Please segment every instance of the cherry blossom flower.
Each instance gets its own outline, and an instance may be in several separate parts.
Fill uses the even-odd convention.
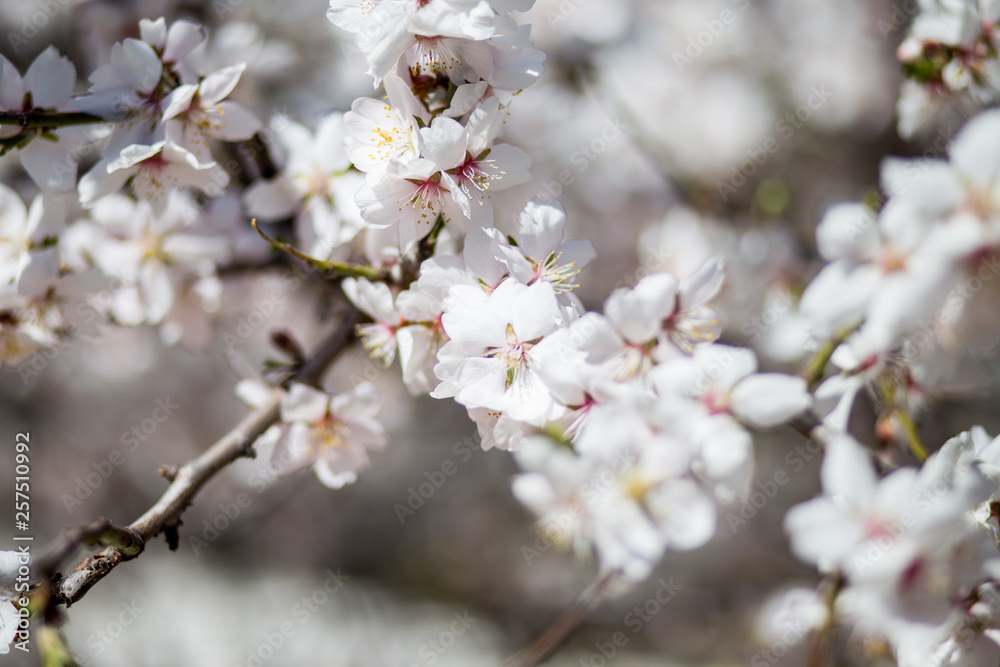
[[[165,122],[165,130],[167,138],[195,155],[199,162],[206,163],[213,162],[208,145],[209,138],[234,141],[250,139],[260,128],[260,123],[254,115],[237,103],[223,101],[236,86],[245,68],[243,63],[222,69],[207,76],[196,85],[191,84],[178,86],[164,100],[162,118]]]
[[[124,149],[115,160],[103,159],[92,170],[82,177],[78,186],[81,204],[91,206],[100,199],[119,190],[131,178],[132,188],[137,196],[149,202],[157,212],[162,213],[168,204],[171,192],[177,188],[194,187],[211,196],[219,196],[229,181],[229,174],[215,162],[201,163],[193,153],[170,141],[164,140],[151,145],[133,145]]]
[[[324,118],[314,134],[303,126],[283,116],[276,116],[270,124],[279,148],[285,152],[285,161],[281,174],[270,180],[258,181],[244,192],[243,199],[249,213],[265,221],[274,221],[294,216],[298,245],[310,256],[323,260],[345,260],[351,242],[362,228],[362,220],[355,202],[355,195],[364,180],[359,174],[350,172],[350,162],[344,148],[346,130],[343,114],[335,113]]]
[[[538,375],[536,365],[545,349],[542,338],[559,326],[561,316],[552,287],[542,281],[528,287],[508,278],[487,296],[478,288],[461,286],[453,287],[446,301],[442,324],[450,339],[438,353],[439,363],[434,372],[442,381],[432,394],[436,398],[454,396],[456,401],[471,408],[486,408],[503,412],[514,419],[540,425],[549,419],[555,406],[551,393]]]
[[[382,450],[388,443],[383,427],[373,418],[380,408],[380,400],[372,385],[363,382],[350,392],[344,394],[330,395],[302,384],[293,383],[281,399],[281,435],[272,454],[273,465],[284,475],[311,465],[321,483],[335,490],[356,481],[358,473],[369,465],[369,450]]]
[[[41,110],[52,111],[71,111],[76,107],[72,96],[76,82],[76,71],[73,65],[53,47],[48,47],[35,59],[22,78],[17,69],[4,57],[0,55],[0,110],[28,113]],[[77,173],[77,160],[72,154],[74,144],[83,144],[85,133],[78,128],[63,128],[55,131],[51,128],[32,140],[20,151],[21,163],[34,182],[43,190],[67,191],[75,188]],[[39,131],[5,126],[0,131],[0,137],[10,138],[16,135],[28,136]]]

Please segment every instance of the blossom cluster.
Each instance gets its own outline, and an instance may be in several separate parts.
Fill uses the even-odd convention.
[[[1000,5],[991,0],[920,0],[920,13],[913,20],[908,36],[899,47],[897,53],[908,79],[903,84],[898,104],[899,134],[908,139],[948,112],[954,104],[973,110],[990,105],[1000,100],[1000,57],[998,51],[997,29],[1000,24]]]
[[[681,252],[607,294],[601,310],[587,310],[578,289],[598,251],[589,240],[575,238],[561,201],[519,188],[532,180],[529,154],[506,140],[506,122],[544,71],[545,57],[513,15],[530,9],[533,0],[331,0],[327,18],[350,39],[377,91],[336,112],[326,107],[310,124],[276,112],[262,122],[245,104],[241,83],[250,65],[214,55],[206,29],[190,21],[141,20],[137,37],[118,42],[78,97],[75,67],[50,48],[23,73],[0,60],[0,109],[25,121],[1,127],[2,151],[15,151],[39,193],[28,203],[13,188],[0,184],[0,361],[31,375],[28,359],[110,326],[156,326],[164,342],[204,350],[212,343],[227,268],[303,261],[318,282],[361,314],[355,337],[378,364],[397,367],[410,394],[456,401],[476,426],[484,449],[509,451],[518,465],[511,493],[538,517],[537,529],[550,543],[595,555],[600,572],[634,584],[649,576],[668,550],[696,550],[714,538],[721,507],[745,499],[754,480],[754,434],[789,424],[826,443],[820,497],[794,507],[784,520],[793,553],[827,575],[833,594],[797,593],[791,610],[818,634],[843,621],[871,640],[887,640],[901,665],[995,663],[998,656],[1000,445],[978,428],[957,436],[929,456],[915,422],[933,399],[978,387],[974,355],[991,352],[1000,338],[996,285],[1000,239],[1000,110],[986,110],[971,118],[944,155],[883,161],[880,198],[830,207],[815,231],[820,266],[812,278],[792,285],[791,234],[736,231],[680,205],[644,237],[644,259],[660,241]],[[340,393],[293,380],[305,357],[292,335],[272,339],[294,359],[283,382],[244,379],[235,391],[251,407],[276,409],[278,423],[258,442],[280,475],[311,468],[322,484],[336,490],[354,482],[389,444],[376,385],[366,381]],[[898,109],[904,138],[933,119],[937,106],[966,94],[978,107],[997,101],[995,32],[1000,4],[984,0],[926,1],[899,53],[908,74]],[[860,433],[850,416],[867,394],[877,413],[873,433]],[[261,158],[252,165],[229,159],[235,142]],[[771,370],[802,359],[812,355],[799,375]],[[10,606],[0,589],[0,620],[9,621]],[[772,319],[740,319],[760,310],[781,313]],[[759,246],[785,255],[774,262]],[[757,348],[736,346],[740,334]]]

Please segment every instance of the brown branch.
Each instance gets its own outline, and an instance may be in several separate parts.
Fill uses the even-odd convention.
[[[788,425],[804,437],[813,441],[825,448],[831,439],[832,434],[819,417],[813,411],[808,411],[788,421]]]
[[[168,470],[173,475],[170,485],[157,502],[139,518],[124,529],[118,529],[147,543],[162,532],[167,532],[168,536],[175,531],[181,516],[204,485],[228,465],[241,458],[255,456],[251,445],[278,420],[281,392],[276,388],[266,402],[249,414],[233,429],[195,459],[177,468]],[[119,563],[137,554],[129,556],[116,546],[110,546],[103,551],[81,562],[71,574],[53,582],[53,603],[69,606],[78,601]],[[353,341],[355,324],[358,320],[358,312],[352,308],[344,316],[336,328],[288,381],[317,385],[328,366]]]
[[[619,572],[615,571],[603,575],[594,580],[576,599],[570,607],[563,611],[557,619],[533,642],[513,658],[505,663],[505,667],[535,667],[544,663],[560,648],[583,621],[588,611],[600,602],[606,592],[618,580]]]
[[[37,109],[30,111],[0,111],[0,125],[15,126],[26,128],[52,128],[92,124],[101,124],[114,122],[107,119],[81,112],[58,112]]]

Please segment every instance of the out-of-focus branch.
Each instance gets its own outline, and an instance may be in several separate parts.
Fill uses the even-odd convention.
[[[813,441],[823,447],[827,445],[832,437],[832,433],[817,415],[810,410],[788,421],[788,425],[804,437]]]
[[[100,124],[114,122],[103,118],[82,112],[56,112],[37,110],[26,112],[0,111],[0,125],[16,126],[29,129],[52,128],[93,124]]]
[[[505,667],[535,667],[542,664],[560,648],[583,621],[588,611],[596,605],[619,577],[619,571],[613,571],[597,578],[579,595],[570,607],[563,611],[557,619],[533,642],[513,658],[505,663]]]
[[[117,529],[118,533],[136,537],[146,544],[162,532],[166,532],[169,538],[176,528],[183,513],[204,485],[228,465],[241,458],[254,456],[252,446],[256,439],[278,420],[281,392],[276,388],[265,402],[244,418],[240,423],[197,458],[169,472],[170,485],[157,502],[139,518],[124,529]],[[121,548],[120,543],[82,561],[70,575],[52,581],[52,602],[68,606],[78,601],[96,584],[121,562],[138,555],[139,551]],[[318,384],[327,368],[354,338],[354,329],[359,317],[357,310],[351,308],[339,323],[337,327],[288,380],[313,385]]]

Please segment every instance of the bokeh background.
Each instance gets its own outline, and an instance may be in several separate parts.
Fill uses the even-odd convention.
[[[963,118],[948,119],[911,144],[897,139],[894,110],[901,76],[894,52],[917,5],[887,0],[539,0],[520,20],[532,23],[535,45],[548,53],[547,72],[539,83],[514,99],[504,136],[532,155],[534,180],[502,200],[512,214],[532,195],[556,194],[569,212],[571,236],[593,239],[599,258],[583,273],[579,295],[594,310],[612,290],[657,269],[686,273],[711,254],[726,254],[729,279],[718,306],[727,324],[724,341],[755,346],[765,366],[795,371],[807,353],[805,335],[789,304],[816,268],[812,231],[830,203],[873,197],[884,155],[944,155],[933,146],[958,131]],[[308,473],[276,480],[267,474],[266,456],[234,465],[209,484],[185,516],[177,553],[156,542],[136,561],[123,565],[69,610],[64,633],[82,665],[320,665],[382,667],[498,665],[546,628],[595,576],[594,563],[544,546],[528,513],[511,498],[508,482],[517,469],[506,452],[481,450],[473,425],[453,402],[410,398],[395,368],[378,370],[357,350],[341,360],[327,378],[331,389],[373,378],[385,398],[382,416],[393,440],[354,485],[333,493]],[[16,432],[30,431],[33,454],[33,527],[38,547],[99,515],[128,524],[167,488],[156,469],[194,457],[246,413],[232,388],[271,355],[265,326],[231,351],[221,341],[280,280],[281,272],[228,272],[215,342],[203,353],[163,345],[155,329],[106,328],[57,352],[35,375],[0,370],[0,437],[9,453]],[[755,475],[761,483],[783,470],[790,480],[741,524],[722,515],[717,537],[697,553],[669,554],[650,581],[594,609],[551,665],[580,666],[802,664],[803,649],[767,633],[762,618],[774,594],[792,585],[814,585],[816,574],[790,557],[780,523],[786,508],[817,492],[818,454],[788,458],[802,438],[780,430],[757,438]],[[222,64],[245,59],[250,64],[235,96],[264,119],[279,111],[313,128],[319,118],[373,92],[363,66],[328,20],[323,0],[253,0],[101,2],[3,0],[0,17],[0,51],[23,70],[50,43],[76,63],[82,86],[116,41],[136,35],[139,18],[194,18],[210,28],[206,58]],[[938,404],[925,418],[926,441],[934,443],[977,422],[997,432],[992,362],[983,360],[975,396]],[[309,283],[291,293],[270,321],[312,346],[328,326],[317,317],[317,290]],[[147,424],[159,400],[178,406],[107,474],[109,457],[132,428]],[[15,156],[0,160],[3,181],[33,195]],[[665,582],[679,588],[669,602],[643,618],[631,611],[652,599]],[[0,548],[11,548],[12,502],[0,506]],[[213,203],[222,218],[242,219],[235,193]],[[874,664],[845,636],[842,663]],[[423,485],[423,506],[400,518],[399,508]],[[12,483],[12,455],[0,456],[3,488]],[[448,461],[457,471],[427,493]],[[14,651],[4,664],[36,664]],[[627,640],[606,657],[618,632]]]

